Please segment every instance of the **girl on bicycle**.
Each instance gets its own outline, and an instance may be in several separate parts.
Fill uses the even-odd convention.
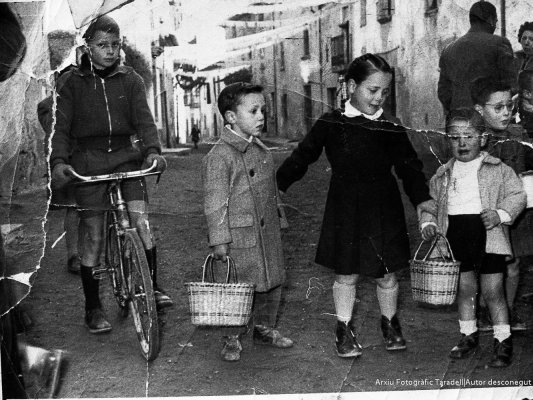
[[[85,51],[79,66],[63,75],[58,82],[57,108],[50,160],[52,179],[60,185],[70,181],[72,168],[81,175],[95,175],[136,170],[140,169],[143,163],[150,165],[156,160],[158,171],[164,171],[167,161],[160,155],[161,149],[157,132],[148,104],[142,79],[132,68],[119,65],[119,54],[121,45],[119,25],[109,16],[101,16],[90,24],[83,36],[86,42]],[[90,185],[77,186],[75,190],[76,202],[80,210],[80,220],[81,276],[85,298],[85,323],[91,333],[102,333],[110,331],[111,327],[103,311],[99,296],[99,281],[93,277],[93,268],[98,267],[104,236],[104,214],[109,205],[106,190],[106,182]],[[147,259],[152,275],[156,303],[159,309],[172,305],[172,300],[157,285],[157,271],[156,248],[148,222],[146,185],[143,179],[124,181],[122,188],[132,225],[137,228],[145,247]]]

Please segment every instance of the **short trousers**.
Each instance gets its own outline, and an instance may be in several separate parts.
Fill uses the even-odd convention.
[[[59,209],[71,207],[76,207],[75,192],[75,184],[68,184],[60,188],[51,187],[50,204],[50,209]]]
[[[488,254],[485,252],[486,244],[486,230],[479,214],[469,214],[465,215],[448,215],[449,225],[446,236],[450,244],[455,259],[461,262],[460,268],[460,272],[465,272],[474,271],[480,274],[486,274],[505,273],[506,269],[506,256],[499,254]]]
[[[71,160],[72,165],[75,171],[82,175],[97,175],[138,170],[141,168],[143,160],[142,154],[137,150],[130,146],[109,152],[104,149],[92,149],[76,150],[73,154]],[[80,213],[82,219],[100,215],[110,208],[110,203],[107,192],[108,182],[103,183],[85,184],[75,184],[75,197]],[[126,180],[122,182],[122,193],[124,200],[129,201],[140,200],[148,203],[147,193],[145,189],[146,186],[144,178]]]

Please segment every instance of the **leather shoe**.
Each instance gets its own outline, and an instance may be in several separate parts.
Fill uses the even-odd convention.
[[[359,357],[362,353],[362,347],[357,341],[354,330],[352,326],[352,321],[347,323],[343,321],[337,321],[336,332],[336,351],[338,356],[344,358],[355,357]]]
[[[223,348],[221,352],[221,358],[225,361],[240,361],[240,354],[242,350],[242,346],[239,339],[239,335],[230,335],[225,342]]]
[[[452,349],[449,354],[449,357],[455,359],[461,359],[465,358],[469,355],[478,347],[479,343],[479,330],[469,335],[462,334],[462,336],[458,344],[454,347]]]
[[[390,351],[405,350],[406,348],[406,343],[402,335],[401,328],[397,316],[395,315],[389,320],[388,318],[382,315],[381,322],[381,327],[386,346],[386,350]]]
[[[277,330],[269,328],[263,325],[255,325],[253,333],[253,337],[254,343],[260,344],[267,345],[278,348],[289,348],[293,346],[294,342],[290,339],[281,335]]]
[[[154,294],[156,305],[157,310],[161,310],[161,309],[173,306],[173,302],[171,298],[162,290],[159,288],[154,288]]]
[[[512,338],[511,336],[501,342],[498,339],[494,339],[493,357],[492,358],[488,365],[494,368],[501,368],[509,366],[511,363],[512,354],[513,350]]]
[[[111,331],[111,325],[107,320],[105,314],[101,308],[95,308],[97,309],[87,310],[86,312],[85,319],[85,323],[91,333],[96,334],[105,333]]]

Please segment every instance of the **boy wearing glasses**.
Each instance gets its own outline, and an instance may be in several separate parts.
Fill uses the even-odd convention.
[[[129,67],[119,66],[120,33],[118,24],[109,16],[101,16],[90,24],[83,36],[86,42],[85,51],[81,59],[81,65],[66,73],[59,79],[58,87],[56,122],[54,126],[50,164],[52,179],[58,187],[71,180],[71,169],[83,175],[95,175],[139,170],[143,163],[150,165],[156,160],[159,171],[165,170],[166,163],[162,155],[157,130],[148,106],[142,78]],[[80,210],[81,265],[80,271],[85,300],[85,324],[91,333],[98,334],[108,332],[112,329],[102,309],[99,294],[99,282],[92,274],[94,268],[99,266],[104,236],[104,212],[109,207],[105,183],[76,186],[75,191],[76,202]],[[146,184],[143,179],[125,181],[122,186],[124,198],[127,203],[131,224],[137,228],[143,242],[152,276],[156,302],[158,309],[172,305],[172,301],[157,285],[156,247],[148,221]]]
[[[473,83],[471,93],[474,108],[482,117],[489,135],[486,149],[488,153],[498,158],[513,169],[515,173],[519,174],[533,167],[533,156],[531,148],[521,143],[529,141],[523,127],[517,124],[511,123],[514,106],[512,99],[510,85],[502,82],[494,77],[482,77]],[[507,269],[505,279],[505,291],[507,303],[509,310],[511,330],[516,331],[526,330],[526,326],[514,307],[514,302],[518,288],[520,272],[520,258],[533,254],[533,215],[530,210],[526,210],[518,216],[515,222],[510,228],[510,236],[514,258],[510,257],[507,261]],[[480,307],[478,327],[481,331],[490,331],[492,328],[485,307]]]
[[[453,158],[438,169],[430,182],[430,194],[432,198],[418,206],[419,220],[423,240],[432,239],[438,231],[446,236],[456,259],[461,262],[458,295],[459,324],[461,339],[448,355],[453,359],[464,359],[477,348],[479,343],[479,333],[476,323],[476,310],[479,280],[481,287],[481,292],[487,303],[494,325],[494,336],[493,355],[488,365],[495,368],[510,366],[513,348],[508,314],[503,287],[503,275],[506,269],[506,257],[513,255],[508,238],[508,227],[525,207],[526,197],[521,181],[510,167],[497,158],[481,150],[486,143],[485,126],[479,113],[472,109],[453,110],[448,117],[446,129],[450,142]]]

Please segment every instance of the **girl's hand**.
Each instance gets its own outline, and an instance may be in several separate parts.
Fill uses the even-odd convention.
[[[437,229],[435,225],[430,224],[426,226],[425,226],[421,233],[423,240],[426,240],[424,241],[430,240],[434,238],[437,232]]]
[[[496,210],[483,210],[480,215],[481,215],[481,218],[486,230],[488,230],[492,229],[500,224],[501,222],[500,218]]]
[[[213,256],[216,260],[220,260],[224,262],[228,261],[227,260],[227,256],[229,255],[229,246],[226,244],[221,244],[212,247]]]

